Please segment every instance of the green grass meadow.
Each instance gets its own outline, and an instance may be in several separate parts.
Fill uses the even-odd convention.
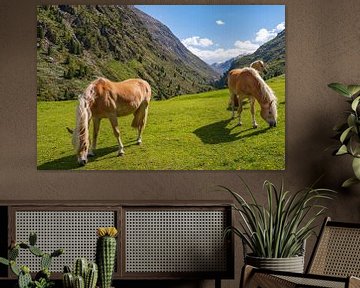
[[[102,119],[98,140],[98,145],[95,157],[89,158],[89,163],[84,167],[79,167],[71,142],[71,135],[67,132],[66,127],[75,127],[75,108],[78,101],[48,102],[37,102],[37,169],[116,170],[280,170],[285,169],[285,75],[268,80],[267,82],[274,91],[278,99],[278,124],[276,128],[268,128],[268,124],[260,117],[258,104],[256,103],[258,128],[252,128],[249,104],[245,104],[242,116],[243,126],[237,126],[238,119],[231,120],[231,111],[227,110],[229,94],[227,89],[176,97],[169,100],[151,102],[149,111],[148,122],[143,135],[143,142],[141,146],[136,145],[137,131],[130,126],[132,115],[119,118],[119,126],[122,140],[125,146],[125,156],[117,157],[117,143],[108,120]]]

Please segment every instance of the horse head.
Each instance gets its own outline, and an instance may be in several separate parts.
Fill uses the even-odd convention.
[[[268,123],[270,127],[276,127],[277,123],[277,112],[276,101],[274,100],[270,101],[270,102],[263,105],[261,105],[261,111],[260,113],[262,118]]]
[[[80,137],[79,136],[79,132],[78,134],[77,129],[71,129],[68,127],[66,127],[67,131],[72,135],[72,144],[76,152],[77,160],[79,165],[81,166],[85,166],[88,161],[87,157],[88,153],[88,148],[87,141],[82,141]]]

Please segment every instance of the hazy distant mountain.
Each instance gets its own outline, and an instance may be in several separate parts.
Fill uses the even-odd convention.
[[[132,6],[82,5],[46,5],[37,7],[37,75],[38,87],[37,96],[39,100],[58,100],[75,99],[80,92],[97,76],[103,76],[115,81],[120,81],[128,78],[139,77],[148,81],[152,87],[154,98],[159,99],[167,98],[184,93],[195,93],[212,89],[211,82],[220,76],[212,68],[188,50],[184,46],[165,25]]]
[[[285,73],[285,30],[283,30],[273,39],[265,43],[257,49],[254,53],[235,59],[231,64],[228,70],[236,68],[241,68],[250,65],[253,61],[258,60],[263,60],[266,64],[267,68],[267,72],[264,76],[265,80]],[[226,85],[227,73],[225,73],[216,84],[217,87],[222,87]]]
[[[223,62],[217,62],[210,65],[215,71],[221,74],[222,74],[228,71],[234,61],[248,54],[246,54],[245,52],[245,54],[241,54],[237,56]]]

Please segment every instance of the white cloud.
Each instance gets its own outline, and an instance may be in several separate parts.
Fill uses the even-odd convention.
[[[213,41],[207,38],[201,38],[198,36],[195,36],[191,37],[184,39],[181,41],[186,47],[191,46],[207,47],[213,45]]]
[[[264,43],[276,37],[277,33],[273,30],[268,30],[265,28],[263,28],[256,32],[256,36],[255,41],[259,43]]]
[[[200,58],[204,61],[210,64],[217,62],[220,63],[240,55],[249,54],[254,52],[259,46],[258,44],[252,43],[249,41],[236,41],[233,48],[227,49],[219,48],[211,50],[209,49],[200,49],[199,47],[189,46],[186,47],[194,54]]]
[[[285,22],[283,22],[281,23],[276,26],[276,30],[279,32],[285,29]]]
[[[223,25],[226,23],[224,21],[219,19],[219,20],[216,21],[216,24],[219,25]]]
[[[234,43],[234,45],[235,47],[243,52],[239,54],[247,53],[251,53],[254,52],[258,47],[259,49],[259,45],[251,42],[252,41],[247,40],[245,41],[241,41],[239,40]]]
[[[242,55],[250,54],[254,52],[264,43],[276,37],[277,33],[285,29],[285,22],[283,22],[278,24],[275,28],[270,30],[263,28],[258,31],[255,36],[255,40],[248,40],[244,41],[238,40],[234,42],[233,46],[227,49],[221,47],[218,43],[214,43],[211,39],[207,38],[202,38],[198,36],[194,36],[184,39],[181,41],[187,49],[188,49],[194,54],[209,64],[215,63],[216,62],[220,63],[235,57]],[[218,20],[215,22],[219,25],[225,24],[222,20]]]
[[[256,34],[255,42],[260,43],[264,43],[276,37],[277,34],[281,31],[285,29],[285,22],[280,22],[276,27],[276,28],[269,30],[265,28],[261,28]]]

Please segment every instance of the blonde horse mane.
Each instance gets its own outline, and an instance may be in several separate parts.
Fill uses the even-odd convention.
[[[95,95],[94,87],[95,82],[99,80],[100,78],[91,83],[82,94],[79,95],[78,99],[79,103],[76,109],[76,127],[73,136],[73,144],[77,153],[84,150],[87,152],[89,148],[89,131],[88,127],[91,117],[91,113],[90,104],[94,101]]]
[[[251,73],[256,79],[260,88],[261,93],[259,101],[263,103],[270,103],[271,106],[274,111],[276,111],[277,103],[277,98],[273,91],[262,78],[257,70],[253,68],[243,68],[245,69]]]

